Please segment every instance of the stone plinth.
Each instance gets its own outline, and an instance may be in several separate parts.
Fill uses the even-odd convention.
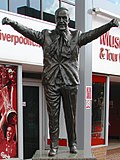
[[[80,150],[79,150],[77,154],[73,154],[69,153],[69,150],[65,149],[66,150],[62,149],[59,149],[57,155],[53,157],[49,157],[48,154],[49,150],[42,150],[44,151],[37,150],[32,158],[32,160],[95,160],[97,159],[93,156],[89,157],[85,157],[84,154],[84,152]]]

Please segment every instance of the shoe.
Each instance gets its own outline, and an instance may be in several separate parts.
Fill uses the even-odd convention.
[[[57,148],[51,148],[48,154],[48,156],[55,156],[57,154],[58,150]]]
[[[70,153],[76,154],[78,151],[77,152],[77,147],[74,145],[70,147]]]

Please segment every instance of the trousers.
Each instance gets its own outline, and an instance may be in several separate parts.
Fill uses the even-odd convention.
[[[63,103],[63,108],[65,120],[66,128],[67,132],[68,142],[69,147],[70,147],[74,144],[76,144],[76,107],[77,95],[78,87],[77,85],[73,86],[69,86],[58,84],[57,86],[57,84],[52,86],[48,85],[45,85],[44,88],[45,95],[46,99],[48,115],[49,119],[49,127],[50,143],[50,147],[52,148],[56,148],[58,147],[59,133],[59,117],[60,113],[61,99]]]

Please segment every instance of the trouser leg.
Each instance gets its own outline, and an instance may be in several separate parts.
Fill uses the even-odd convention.
[[[67,87],[63,87],[62,90],[63,106],[64,111],[65,115],[66,126],[68,138],[68,143],[70,148],[71,146],[76,144],[76,106],[77,96],[78,86],[65,86]]]
[[[56,148],[58,147],[59,131],[59,122],[60,106],[60,95],[59,88],[56,87],[58,86],[44,86],[45,96],[46,98],[47,108],[49,120],[49,127],[50,143],[50,147],[52,148]]]

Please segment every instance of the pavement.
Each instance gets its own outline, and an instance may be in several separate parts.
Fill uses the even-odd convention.
[[[107,151],[107,156],[106,160],[120,160],[120,148],[114,148],[116,149],[111,149]]]

